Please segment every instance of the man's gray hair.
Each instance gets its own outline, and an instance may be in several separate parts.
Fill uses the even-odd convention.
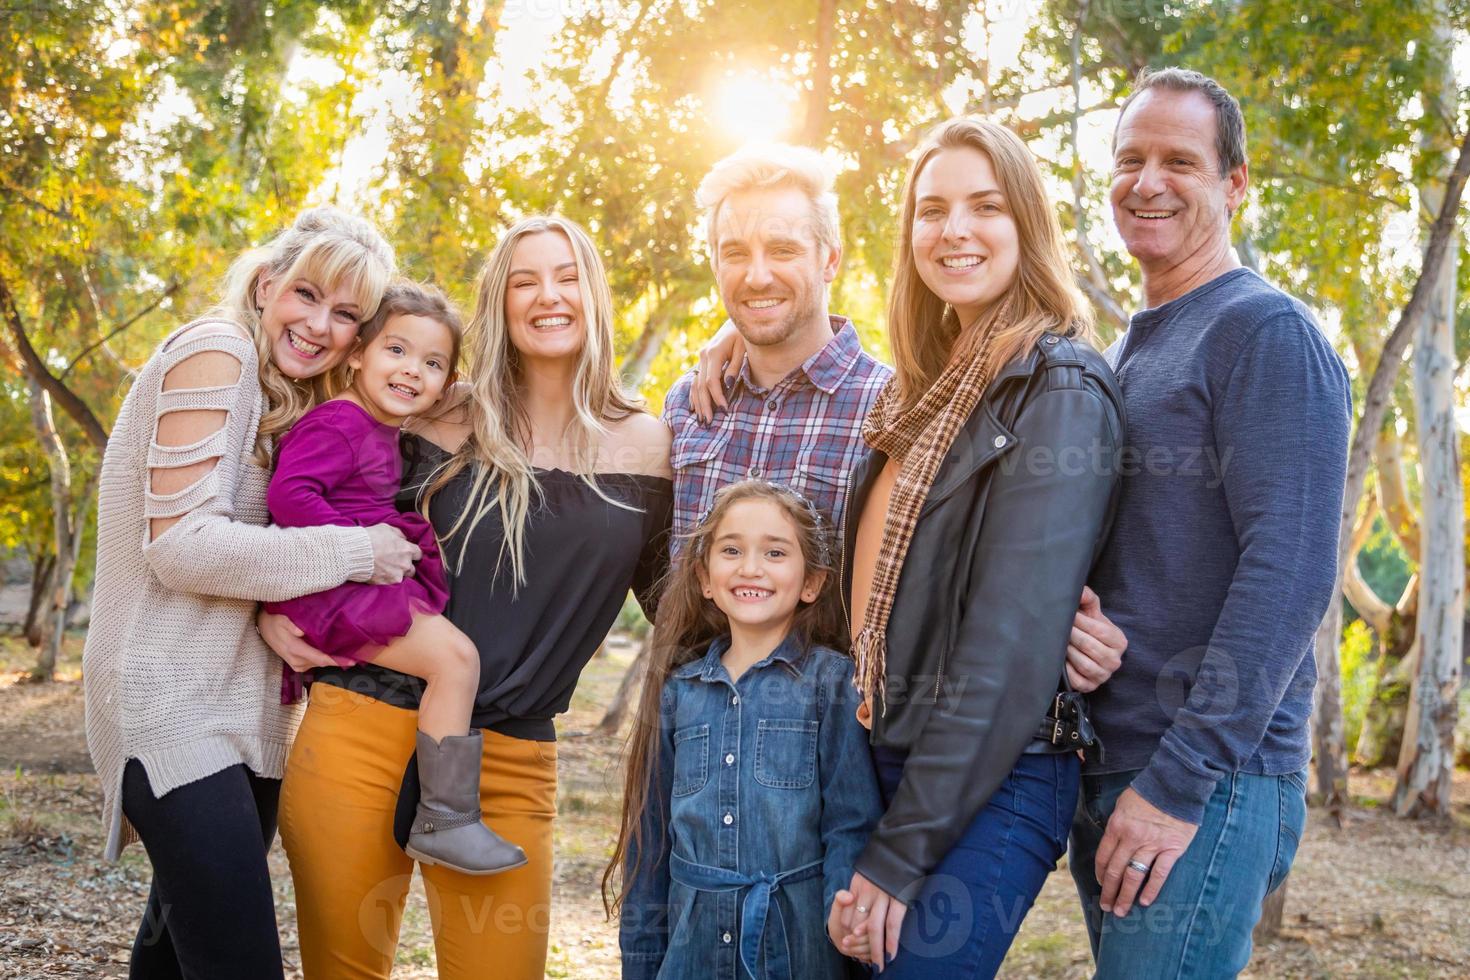
[[[1217,128],[1216,145],[1219,173],[1222,178],[1246,162],[1246,144],[1244,118],[1239,103],[1228,91],[1215,80],[1196,71],[1177,67],[1168,67],[1156,70],[1144,69],[1136,79],[1133,90],[1124,102],[1119,117],[1120,123],[1130,104],[1145,91],[1156,88],[1179,92],[1199,92],[1210,102],[1215,111]]]

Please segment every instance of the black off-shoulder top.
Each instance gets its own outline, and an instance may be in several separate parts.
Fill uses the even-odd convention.
[[[557,469],[536,469],[540,500],[533,494],[525,535],[525,583],[515,591],[508,558],[497,568],[504,526],[493,507],[468,535],[464,527],[450,537],[468,498],[473,476],[468,469],[432,498],[429,516],[443,547],[451,596],[444,614],[478,646],[482,666],[472,725],[517,737],[546,741],[555,740],[554,716],[566,710],[581,672],[614,623],[630,587],[651,620],[657,603],[657,588],[667,567],[672,508],[672,482],[666,478],[624,473],[599,473],[595,480],[608,502],[576,475]],[[368,663],[344,669],[317,669],[315,682],[333,684],[403,708],[416,709],[424,682]],[[425,439],[403,435],[405,463],[399,510],[417,509],[419,495],[436,467],[448,458],[444,450]]]

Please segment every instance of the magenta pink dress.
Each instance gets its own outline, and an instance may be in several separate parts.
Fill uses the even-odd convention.
[[[409,632],[415,614],[440,614],[448,602],[447,584],[435,534],[429,523],[418,513],[399,513],[394,503],[402,473],[398,428],[378,422],[365,410],[349,400],[331,400],[309,411],[281,439],[267,500],[273,522],[282,527],[393,525],[423,550],[414,576],[391,586],[349,582],[326,591],[263,606],[268,612],[284,614],[303,632],[306,641],[328,655],[353,661],[367,660],[378,648]],[[300,698],[305,678],[284,664],[282,702],[291,703]]]

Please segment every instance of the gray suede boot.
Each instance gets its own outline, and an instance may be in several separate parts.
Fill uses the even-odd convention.
[[[466,736],[449,736],[438,742],[420,730],[417,734],[417,754],[421,796],[405,852],[425,865],[441,865],[466,874],[479,875],[495,873],[524,865],[527,861],[523,849],[503,839],[482,822],[480,812],[480,777],[483,736],[477,729]]]

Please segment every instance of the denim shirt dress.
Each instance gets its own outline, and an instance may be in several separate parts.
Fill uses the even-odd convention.
[[[852,659],[824,647],[814,647],[805,655],[791,638],[733,682],[721,659],[729,640],[716,639],[705,656],[673,670],[662,692],[658,758],[640,823],[646,857],[630,844],[627,868],[631,880],[622,909],[620,937],[624,979],[718,978],[722,980],[815,980],[846,977],[853,964],[832,945],[826,934],[826,917],[836,890],[849,886],[854,862],[882,812],[866,731],[857,721]]]

